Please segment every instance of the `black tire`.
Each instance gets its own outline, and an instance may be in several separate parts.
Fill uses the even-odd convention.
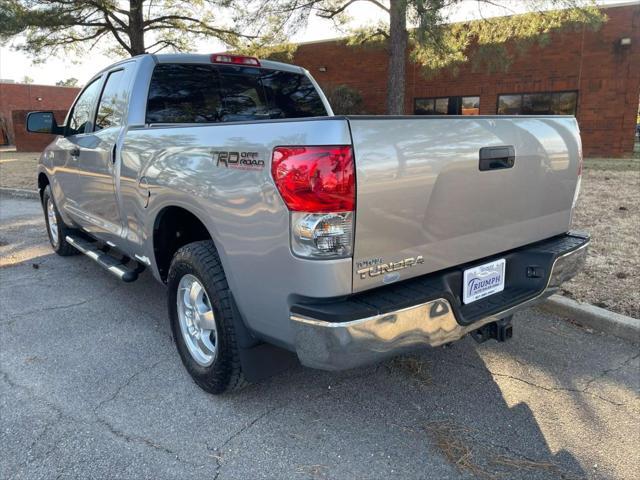
[[[48,238],[53,249],[59,256],[69,256],[79,254],[78,250],[67,243],[65,239],[67,235],[75,233],[73,229],[69,228],[63,221],[61,217],[51,191],[51,187],[47,185],[44,190],[42,197],[42,201]],[[53,236],[48,213],[49,203],[50,201],[51,203],[56,220],[57,230],[58,236],[56,241]]]
[[[168,309],[174,341],[182,361],[187,370],[197,385],[209,393],[216,394],[242,389],[247,383],[242,372],[236,340],[230,290],[216,249],[212,241],[197,241],[189,244],[179,249],[173,257],[168,276]],[[191,275],[197,278],[204,288],[210,307],[214,314],[217,332],[216,343],[216,353],[212,363],[205,367],[196,361],[190,352],[180,327],[177,303],[178,288],[181,280],[185,275]]]

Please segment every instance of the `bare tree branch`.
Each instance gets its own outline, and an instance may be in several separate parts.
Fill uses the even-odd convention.
[[[387,12],[389,12],[389,8],[384,5],[381,3],[375,0],[365,0],[377,6],[383,10]]]
[[[334,9],[318,7],[319,12],[317,15],[322,18],[331,19],[343,12],[350,6],[355,3],[361,0],[350,0],[343,4],[339,7]]]

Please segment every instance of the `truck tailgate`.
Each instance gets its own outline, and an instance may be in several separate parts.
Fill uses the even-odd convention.
[[[353,290],[358,291],[463,264],[566,232],[570,226],[573,200],[579,176],[581,149],[578,127],[574,117],[349,117],[356,163],[357,199],[353,272]]]

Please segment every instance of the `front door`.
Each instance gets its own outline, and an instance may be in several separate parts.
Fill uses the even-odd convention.
[[[64,136],[57,139],[53,148],[52,163],[54,170],[54,198],[59,209],[65,218],[69,216],[77,223],[85,228],[85,223],[79,215],[78,199],[83,189],[83,179],[80,166],[84,156],[83,151],[86,145],[92,143],[93,117],[103,81],[103,77],[99,76],[90,82],[77,98],[69,113],[65,127]]]

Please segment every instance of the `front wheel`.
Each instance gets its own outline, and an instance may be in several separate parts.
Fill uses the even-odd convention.
[[[58,255],[65,256],[75,255],[79,252],[66,242],[66,236],[73,232],[63,221],[60,215],[52,195],[51,187],[47,185],[43,192],[42,199],[42,203],[44,211],[48,237],[53,249]]]
[[[231,304],[231,295],[217,251],[212,241],[199,241],[187,245],[179,249],[172,260],[168,277],[168,307],[173,337],[182,361],[190,375],[199,386],[209,393],[217,394],[241,388],[246,384],[241,368],[235,334]]]

